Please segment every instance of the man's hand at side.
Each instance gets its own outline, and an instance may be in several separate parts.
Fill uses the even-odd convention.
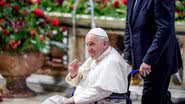
[[[150,74],[151,70],[151,65],[147,64],[143,62],[140,67],[139,72],[143,77],[145,77]]]

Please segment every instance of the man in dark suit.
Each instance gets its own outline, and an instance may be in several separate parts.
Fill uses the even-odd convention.
[[[181,66],[182,68],[182,62],[178,43],[175,35],[174,22],[175,0],[128,0],[127,9],[127,15],[125,32],[124,39],[125,50],[124,51],[124,59],[133,66],[134,69],[139,69],[141,75],[144,76],[144,83],[142,100],[142,104],[172,104],[169,91],[168,93],[168,88],[170,80],[172,74],[176,73]]]

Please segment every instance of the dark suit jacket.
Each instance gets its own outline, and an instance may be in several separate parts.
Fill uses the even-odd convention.
[[[144,62],[153,66],[159,65],[163,65],[166,69],[162,69],[162,70],[166,70],[171,73],[173,73],[177,72],[178,66],[180,67],[182,66],[182,62],[178,43],[175,35],[174,20],[175,4],[175,0],[140,0],[140,5],[137,9],[136,15],[132,16],[133,9],[132,11],[132,9],[134,5],[134,0],[128,0],[127,15],[125,32],[124,37],[124,43],[125,47],[124,54],[124,59],[129,61],[134,67],[138,69],[140,66],[142,62]]]

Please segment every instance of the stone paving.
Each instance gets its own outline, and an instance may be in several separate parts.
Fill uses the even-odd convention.
[[[4,101],[0,103],[1,104],[40,104],[43,102],[41,101],[45,101],[43,100],[49,97],[49,96],[56,95],[56,94],[61,95],[61,93],[55,92],[56,93],[52,92],[54,93],[50,93],[42,95],[37,95],[36,97],[26,98],[20,98],[8,99],[4,99]],[[134,99],[133,104],[140,104],[140,101],[137,101],[135,100]]]
[[[64,94],[65,92],[49,92],[51,93],[39,94],[37,96],[29,98],[17,98],[9,99],[5,98],[3,102],[0,103],[1,104],[22,104],[20,103],[25,104],[41,104],[42,101],[47,98],[54,95],[60,95],[65,96],[65,94]],[[140,104],[141,97],[142,87],[140,86],[131,86],[131,89],[130,89],[132,93],[131,92],[131,96],[133,103],[134,104]],[[176,102],[180,100],[184,100],[185,98],[185,90],[179,89],[170,89],[170,90],[172,94],[172,99],[175,103]],[[180,103],[183,104],[185,103]]]
[[[39,75],[33,75],[27,79],[27,84],[30,88],[38,93],[38,95],[34,97],[28,98],[14,98],[12,99],[4,98],[4,101],[0,103],[1,104],[36,104],[41,104],[42,100],[43,101],[50,96],[58,94],[59,95],[66,96],[70,96],[71,92],[72,92],[72,88],[70,88],[63,80],[62,78],[61,81],[60,81],[56,83],[53,78],[47,76]],[[181,101],[183,100],[185,102],[185,89],[180,87],[173,86],[169,88],[172,95],[172,100],[175,102]],[[142,94],[142,86],[130,86],[131,96],[133,103],[134,104],[140,104],[140,102]],[[0,85],[2,81],[2,79],[1,78],[0,81]],[[47,93],[48,90],[50,90],[50,93]],[[178,103],[179,104],[185,104],[185,103]],[[56,85],[53,85],[54,84]],[[44,87],[46,88],[43,88]],[[57,91],[59,92],[56,92]]]
[[[41,102],[45,101],[43,100],[49,97],[50,96],[58,94],[62,94],[57,92],[56,93],[52,92],[54,93],[42,94],[40,94],[34,97],[26,98],[10,98],[12,99],[8,98],[4,98],[3,100],[4,101],[0,103],[1,104],[41,104]]]

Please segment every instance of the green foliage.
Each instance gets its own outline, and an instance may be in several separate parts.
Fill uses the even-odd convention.
[[[121,18],[125,17],[126,13],[126,5],[121,2],[121,0],[117,0],[119,1],[118,7],[116,7],[114,3],[116,1],[114,0],[96,0],[96,2],[94,2],[94,6],[95,16],[109,16]],[[65,0],[63,4],[61,5],[55,5],[51,2],[53,2],[53,0],[43,0],[44,7],[47,7],[46,11],[50,12],[55,11],[61,12],[64,13],[72,13],[74,7],[75,1],[76,0]],[[89,15],[90,13],[90,4],[89,0],[79,0],[79,1],[76,13],[79,14],[85,14]]]
[[[176,20],[185,21],[185,0],[176,0],[176,13],[175,14]]]
[[[125,18],[126,14],[126,4],[127,0],[92,0],[94,1],[94,6],[95,16],[109,16],[119,18]],[[64,0],[64,3],[62,5],[56,4],[53,3],[53,0],[43,0],[44,7],[47,7],[46,11],[50,12],[55,11],[61,12],[64,13],[72,13],[75,2],[75,0]],[[185,0],[176,0],[176,8],[175,19],[178,21],[185,21]],[[79,0],[79,3],[77,9],[77,14],[85,14],[89,15],[90,13],[90,5],[89,0]],[[117,1],[120,2],[116,4]]]
[[[23,53],[29,51],[36,51],[46,53],[48,53],[50,48],[50,40],[54,40],[62,42],[63,36],[62,32],[63,33],[61,24],[59,20],[55,17],[48,17],[45,13],[46,8],[44,8],[44,3],[43,6],[41,0],[0,0],[0,51],[7,51],[12,52]],[[55,6],[54,4],[52,1],[52,5]]]

